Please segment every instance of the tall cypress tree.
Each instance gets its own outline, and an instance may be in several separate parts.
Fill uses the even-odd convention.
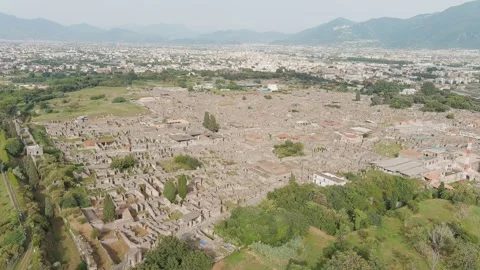
[[[171,181],[169,180],[165,183],[163,195],[171,202],[173,203],[175,200],[176,193],[176,189],[175,184]]]
[[[211,129],[209,128],[210,126],[210,117],[208,112],[205,112],[204,115],[203,126],[207,129]]]
[[[104,199],[103,218],[105,222],[111,222],[115,220],[115,206],[113,201],[111,197],[107,194]]]
[[[178,179],[178,193],[180,197],[184,200],[186,198],[187,192],[187,176],[185,175],[181,175]]]
[[[32,158],[29,156],[28,156],[25,162],[25,166],[27,175],[29,180],[29,184],[33,187],[32,188],[36,189],[37,185],[39,184],[40,178],[34,162]]]
[[[46,197],[45,200],[45,210],[44,208],[45,215],[46,217],[51,218],[54,216],[54,207],[50,197]]]

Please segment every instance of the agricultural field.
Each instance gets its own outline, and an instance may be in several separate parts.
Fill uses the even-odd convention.
[[[41,105],[37,110],[38,116],[34,117],[32,121],[39,122],[54,120],[65,120],[75,118],[82,115],[86,115],[90,117],[94,117],[108,115],[112,115],[121,117],[138,115],[139,114],[147,114],[147,110],[130,102],[129,100],[139,98],[138,94],[132,93],[127,87],[97,87],[80,90],[75,92],[66,93],[65,97],[53,99],[45,105]],[[121,99],[120,102],[114,103],[115,99]]]

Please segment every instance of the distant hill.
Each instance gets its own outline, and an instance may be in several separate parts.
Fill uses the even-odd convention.
[[[398,48],[457,48],[480,49],[480,0],[452,7],[440,13],[418,15],[409,19],[385,18],[372,19],[364,22],[354,22],[341,17],[329,22],[300,32],[292,35],[276,32],[259,32],[248,30],[228,30],[209,33],[200,33],[182,25],[166,24],[158,24],[142,26],[136,25],[127,25],[108,30],[84,24],[66,26],[43,19],[23,19],[0,13],[0,39],[13,40],[44,40],[67,41],[110,42],[188,44],[233,44],[256,43],[315,45],[331,45],[347,43],[367,43],[371,45]]]
[[[316,44],[320,45],[367,41],[386,47],[409,48],[480,48],[480,2],[479,0],[452,7],[440,13],[418,15],[408,19],[384,18],[373,19],[365,22],[355,23],[345,19],[340,18],[325,24],[300,32],[285,40],[274,42],[278,44]]]
[[[129,30],[136,32],[143,35],[159,37],[164,38],[169,40],[182,39],[187,39],[199,37],[200,33],[194,30],[190,29],[183,25],[176,24],[172,24],[160,23],[162,24],[142,25],[125,25],[118,28]]]
[[[158,37],[142,35],[132,31],[115,28],[117,29],[106,30],[85,24],[81,24],[66,26],[44,19],[24,19],[13,16],[0,13],[0,39],[11,40],[41,40],[64,41],[76,41],[99,42],[130,42],[134,43],[143,42],[161,42],[164,40]]]
[[[248,30],[229,30],[225,31],[219,31],[207,34],[200,35],[195,41],[197,43],[203,43],[226,44],[230,44],[253,43],[270,43],[277,40],[284,39],[288,38],[290,35],[278,32],[259,32]]]

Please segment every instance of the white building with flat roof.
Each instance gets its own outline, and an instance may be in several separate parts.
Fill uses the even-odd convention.
[[[349,182],[346,178],[340,177],[330,173],[324,172],[325,173],[313,174],[311,177],[311,181],[317,185],[318,186],[323,187],[335,185],[343,186]]]

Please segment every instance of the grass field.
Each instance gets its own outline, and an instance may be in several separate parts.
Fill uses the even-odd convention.
[[[375,144],[374,149],[374,150],[377,154],[389,157],[396,157],[402,149],[402,148],[401,144],[398,144],[394,142],[382,142]]]
[[[134,116],[140,114],[145,114],[149,111],[128,101],[130,99],[135,99],[139,97],[132,93],[125,87],[96,87],[73,92],[67,93],[65,97],[55,99],[50,101],[50,105],[53,112],[47,113],[43,109],[38,109],[39,115],[32,120],[39,122],[53,120],[66,120],[75,118],[82,115],[86,115],[90,117],[94,117],[106,115],[125,116]],[[112,100],[117,97],[122,97],[128,100],[127,102],[121,103],[112,103]],[[91,100],[91,96],[97,96],[100,95],[105,95],[105,98],[95,100]]]

